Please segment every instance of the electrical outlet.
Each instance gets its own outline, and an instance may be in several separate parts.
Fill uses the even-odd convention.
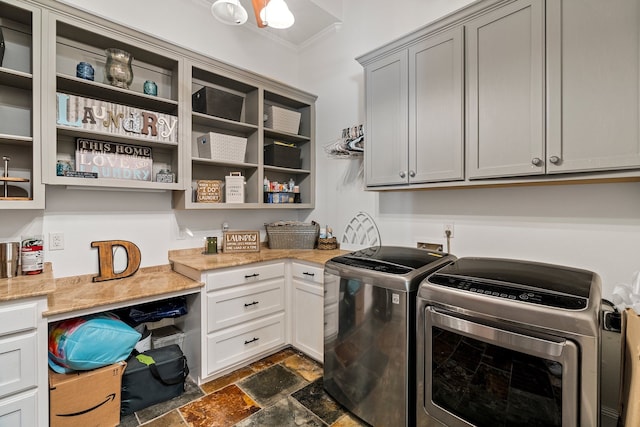
[[[49,233],[49,250],[53,251],[56,250],[63,250],[64,248],[64,234],[60,232],[58,233]]]
[[[448,224],[444,224],[443,229],[444,237],[447,238],[445,237],[453,238],[454,236],[454,227],[453,223],[446,223]]]

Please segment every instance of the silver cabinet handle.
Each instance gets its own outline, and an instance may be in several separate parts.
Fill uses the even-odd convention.
[[[557,156],[551,156],[549,159],[549,161],[553,164],[557,164],[559,163],[561,159]]]
[[[409,176],[411,177],[415,177],[416,174],[415,171],[411,170],[409,172]]]
[[[406,172],[404,171],[400,171],[399,175],[401,178],[405,178],[406,176]]]
[[[542,161],[540,158],[536,157],[532,159],[532,164],[535,166],[541,166],[543,162]]]

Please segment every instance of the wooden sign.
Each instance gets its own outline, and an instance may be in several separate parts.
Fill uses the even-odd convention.
[[[56,97],[56,125],[91,131],[96,131],[120,136],[133,137],[163,143],[178,144],[178,118],[172,115],[150,111],[104,101],[57,92]]]
[[[259,231],[231,231],[223,233],[223,253],[235,253],[256,252],[260,252],[260,235]]]
[[[213,203],[218,203],[222,202],[222,196],[221,191],[222,185],[222,181],[218,180],[197,180],[196,202]]]
[[[141,262],[141,253],[139,248],[133,243],[129,241],[119,240],[113,240],[109,241],[97,241],[91,242],[91,247],[98,247],[99,265],[99,275],[92,278],[94,283],[103,281],[123,278],[131,276],[137,272]],[[116,273],[113,265],[114,247],[124,247],[127,254],[127,265],[123,271]]]

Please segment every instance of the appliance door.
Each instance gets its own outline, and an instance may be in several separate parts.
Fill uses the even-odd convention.
[[[415,409],[408,411],[409,369],[414,369],[415,361],[409,362],[410,350],[408,318],[410,307],[415,307],[415,294],[385,288],[359,279],[340,277],[325,272],[325,324],[324,389],[351,412],[371,425],[380,426],[407,426],[409,416],[414,417]]]
[[[553,336],[507,329],[501,326],[430,306],[425,308],[424,408],[427,413],[450,427],[461,426],[578,426],[578,413],[579,349],[574,342]]]

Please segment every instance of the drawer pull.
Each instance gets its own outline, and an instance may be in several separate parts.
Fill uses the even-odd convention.
[[[315,273],[303,272],[303,275],[305,275],[313,277],[315,276]]]
[[[258,337],[254,337],[253,339],[246,341],[244,341],[244,344],[247,345],[254,342],[259,340],[259,338]]]
[[[254,277],[258,277],[259,275],[259,273],[255,273],[250,275],[245,275],[245,277],[244,275],[245,279],[253,278]]]
[[[254,301],[250,303],[245,303],[244,306],[247,307],[254,305],[256,305],[260,302],[258,301]]]

